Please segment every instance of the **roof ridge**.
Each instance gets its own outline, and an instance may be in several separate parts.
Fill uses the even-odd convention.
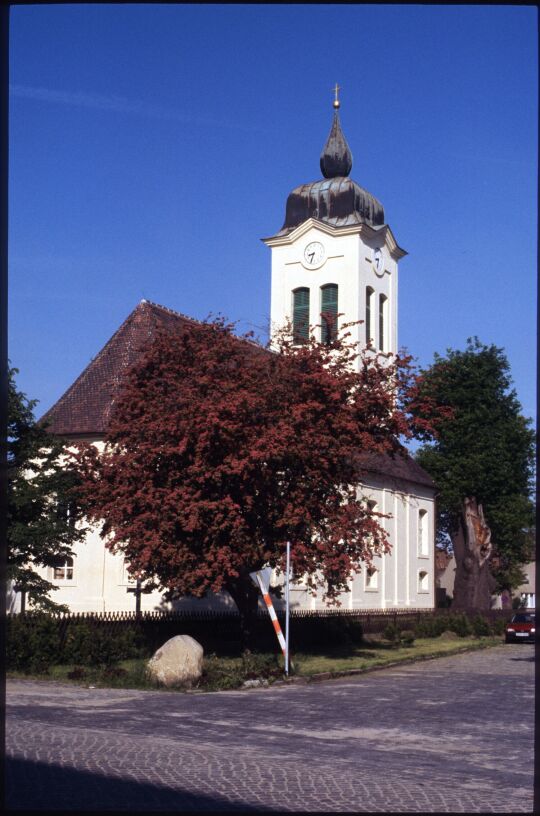
[[[172,309],[148,300],[149,299],[142,299],[138,305],[147,304],[164,312],[184,319],[195,324],[203,326],[209,325],[207,321],[191,317]],[[232,336],[238,340],[260,348],[264,348],[264,346],[251,338],[237,335],[233,333]],[[224,318],[233,325],[235,325],[235,321],[231,320],[227,317]]]
[[[141,306],[147,304],[152,307],[160,310],[164,312],[175,316],[180,317],[191,322],[203,325],[203,321],[200,320],[179,312],[178,311],[154,302],[147,299],[142,299],[137,306],[133,311],[134,311]]]

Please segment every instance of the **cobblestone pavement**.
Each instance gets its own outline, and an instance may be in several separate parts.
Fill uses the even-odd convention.
[[[534,655],[531,645],[513,644],[333,681],[208,694],[96,689],[30,681],[7,681],[7,804],[10,810],[232,811],[459,812],[532,812],[533,754]]]

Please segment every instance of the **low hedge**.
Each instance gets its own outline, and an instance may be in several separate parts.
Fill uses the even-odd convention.
[[[7,669],[30,673],[46,673],[52,664],[71,663],[88,666],[111,665],[119,660],[143,656],[145,647],[135,629],[129,628],[113,633],[85,621],[69,624],[63,634],[57,620],[44,614],[27,616],[8,617],[6,659]]]
[[[84,622],[68,628],[61,652],[62,662],[93,666],[100,665],[110,665],[120,660],[144,656],[144,642],[140,632],[132,628],[120,629],[113,634],[102,628]]]
[[[239,654],[239,618],[233,615],[199,616],[143,616],[139,619],[129,618],[112,620],[97,616],[69,616],[58,617],[33,612],[22,615],[10,615],[7,619],[7,670],[31,673],[45,673],[53,664],[72,664],[78,666],[111,666],[123,659],[150,657],[167,639],[179,634],[189,634],[201,643],[206,654],[229,655]],[[325,653],[331,651],[349,652],[362,643],[365,632],[378,631],[381,625],[386,626],[385,634],[398,644],[412,637],[436,637],[448,629],[459,636],[500,634],[504,629],[505,619],[491,621],[479,614],[468,616],[464,613],[432,613],[404,616],[365,614],[327,614],[323,613],[291,615],[290,644],[291,652]],[[263,614],[257,619],[255,633],[256,651],[279,654],[280,648],[268,616]],[[280,613],[280,622],[284,631],[284,620]]]
[[[504,630],[506,622],[504,617],[491,621],[480,613],[475,614],[470,617],[464,613],[454,612],[420,620],[414,627],[416,637],[438,637],[445,631],[452,631],[460,637],[474,636],[481,637],[501,634]]]
[[[31,626],[25,616],[8,617],[6,652],[6,668],[14,670],[31,673],[46,673],[51,665],[58,662],[58,657],[61,652],[61,645],[60,632],[56,620],[45,615],[41,615],[38,620],[33,620]]]

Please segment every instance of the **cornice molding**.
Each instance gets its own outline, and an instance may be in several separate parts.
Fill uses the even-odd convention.
[[[382,234],[387,248],[392,258],[396,261],[408,254],[398,244],[388,224],[375,229],[366,223],[343,226],[334,226],[314,218],[309,218],[286,235],[276,235],[261,239],[268,247],[275,247],[291,245],[313,228],[324,234],[336,237],[356,234],[371,237]]]

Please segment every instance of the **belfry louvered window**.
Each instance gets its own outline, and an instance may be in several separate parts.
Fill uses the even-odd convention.
[[[295,342],[302,342],[308,339],[309,331],[309,302],[310,292],[308,288],[302,287],[293,291],[293,335]]]
[[[337,332],[338,294],[338,286],[334,284],[328,284],[321,287],[321,342],[327,344],[331,342],[336,338]]]
[[[366,345],[373,341],[372,309],[374,291],[372,287],[368,286],[366,289],[366,305],[365,316],[366,338]]]

